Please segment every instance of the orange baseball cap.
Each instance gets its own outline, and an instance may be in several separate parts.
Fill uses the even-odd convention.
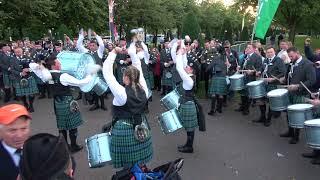
[[[29,113],[26,108],[22,105],[18,104],[8,104],[10,105],[6,105],[0,108],[0,124],[8,125],[9,124],[16,120],[18,117],[22,116],[26,116],[31,119],[31,117]]]

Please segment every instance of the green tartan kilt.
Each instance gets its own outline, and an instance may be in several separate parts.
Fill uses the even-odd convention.
[[[5,87],[13,87],[13,83],[11,79],[9,78],[9,74],[4,72],[3,75],[3,82]]]
[[[34,78],[37,85],[40,85],[45,84],[40,78],[33,73],[32,74],[32,75]]]
[[[213,94],[220,95],[226,95],[227,91],[227,86],[226,77],[212,77],[211,80],[210,85],[208,90],[208,94],[211,95],[215,95]]]
[[[163,73],[161,80],[161,85],[164,86],[173,86],[174,85],[172,76],[171,78],[167,78],[165,77],[165,73]]]
[[[149,71],[149,76],[151,89],[155,88],[154,87],[154,78],[153,71]]]
[[[267,84],[266,87],[266,92],[269,92],[273,90],[277,89],[277,85],[271,84]]]
[[[133,125],[130,123],[131,119],[121,119],[116,122],[112,128],[111,133],[111,151],[112,163],[114,168],[129,167],[136,163],[140,163],[144,164],[148,162],[152,159],[153,154],[152,141],[151,136],[143,142],[137,141],[134,136],[134,130]],[[148,124],[146,118],[142,123]]]
[[[300,95],[290,94],[289,92],[289,101],[291,105],[296,104],[306,103],[305,98],[309,98],[308,97],[307,95]]]
[[[188,101],[180,105],[178,110],[179,114],[180,120],[182,124],[186,131],[194,131],[195,128],[198,127],[197,111],[196,108],[194,101]]]
[[[28,82],[28,86],[24,87],[21,86],[20,81],[16,81],[14,86],[16,90],[16,96],[24,96],[31,95],[39,93],[37,85],[34,77],[30,76],[31,77],[27,78]]]
[[[70,109],[70,104],[73,99],[73,97],[71,96],[58,96],[54,98],[54,109],[56,117],[57,122],[57,126],[59,130],[69,130],[74,129],[81,125],[83,122],[80,112],[71,112]]]

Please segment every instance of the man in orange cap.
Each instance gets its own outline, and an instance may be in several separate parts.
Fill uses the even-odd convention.
[[[19,165],[21,153],[22,148],[24,143],[28,138],[30,133],[30,129],[31,117],[29,113],[25,107],[19,104],[10,104],[0,108],[0,160],[0,179],[11,180],[16,180],[19,172]]]

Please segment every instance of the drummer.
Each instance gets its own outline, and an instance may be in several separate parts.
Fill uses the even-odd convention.
[[[211,80],[210,85],[208,90],[208,94],[211,99],[211,109],[208,115],[214,115],[216,111],[220,113],[222,113],[222,109],[223,99],[224,97],[227,93],[227,84],[226,77],[228,69],[231,65],[225,53],[222,52],[222,48],[219,49],[221,49],[219,53],[219,55],[215,56],[213,60],[207,68],[206,71],[207,73],[211,74]],[[217,109],[216,106],[216,101],[217,103]]]
[[[178,72],[183,82],[182,83],[182,95],[179,101],[180,103],[179,110],[178,108],[179,113],[182,123],[183,126],[187,132],[187,140],[186,144],[178,147],[178,151],[184,153],[193,153],[193,144],[195,132],[195,129],[198,125],[198,113],[196,106],[199,106],[198,105],[195,99],[193,89],[194,87],[193,70],[191,67],[184,65],[184,63],[187,59],[186,55],[186,51],[182,46],[183,41],[178,41],[178,49],[176,59],[176,69]],[[203,127],[200,127],[200,131],[201,129]]]
[[[79,87],[88,84],[92,79],[91,74],[95,74],[99,69],[93,67],[85,78],[81,80],[79,80],[72,76],[66,73],[60,73],[61,65],[59,61],[56,56],[50,55],[46,61],[46,68],[43,66],[36,63],[30,63],[30,67],[35,74],[44,82],[48,82],[49,86],[52,90],[54,99],[54,111],[56,116],[57,124],[59,131],[64,137],[67,143],[67,131],[69,131],[69,135],[71,143],[70,148],[71,152],[77,152],[84,148],[77,144],[78,128],[83,122],[79,110],[79,106],[75,100],[74,100],[69,86],[75,86]]]
[[[300,53],[295,47],[290,47],[287,51],[292,63],[285,77],[281,78],[282,83],[288,83],[289,99],[290,104],[294,104],[305,103],[305,98],[309,96],[308,91],[302,86],[301,81],[306,87],[310,89],[314,84],[316,82],[316,78],[315,69],[312,62],[308,60],[303,58]],[[289,128],[287,132],[280,135],[280,137],[291,137],[290,144],[296,144],[299,140],[299,134],[300,130],[290,127]]]
[[[261,74],[262,64],[262,57],[255,53],[255,48],[256,50],[255,44],[253,44],[249,43],[246,48],[245,51],[245,58],[243,62],[237,68],[238,72],[239,70],[243,72],[245,76],[244,81],[245,79],[245,84],[256,80],[256,76]],[[244,115],[248,115],[249,113],[249,107],[250,103],[246,88],[245,90],[240,91],[241,99],[241,105],[236,111],[240,112]],[[260,107],[261,111],[266,111],[261,105]]]
[[[286,72],[286,68],[284,63],[281,58],[280,58],[275,55],[275,48],[271,46],[268,46],[266,50],[266,57],[263,63],[263,73],[262,73],[264,80],[267,84],[266,88],[268,92],[272,90],[277,89],[277,85],[281,84],[280,83],[279,80],[284,77]],[[272,115],[275,115],[275,112],[271,111],[270,106],[268,109],[268,114],[266,118],[266,103],[265,98],[261,98],[260,113],[260,118],[253,122],[261,123],[265,123],[263,124],[267,127],[271,125],[271,121]]]
[[[124,72],[123,79],[124,87],[118,83],[113,73],[113,66],[116,57],[122,50],[121,48],[117,47],[110,52],[103,66],[103,75],[114,97],[113,102],[113,115],[111,137],[111,153],[112,163],[115,168],[122,168],[120,167],[128,168],[136,163],[140,163],[142,164],[146,163],[152,159],[153,151],[152,146],[151,133],[144,111],[148,96],[149,98],[148,90],[141,67],[141,62],[137,54],[144,51],[142,47],[134,42],[133,41],[128,49],[128,54],[130,55],[132,62],[132,66],[128,66]]]

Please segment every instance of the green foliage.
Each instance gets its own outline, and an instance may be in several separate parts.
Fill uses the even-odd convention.
[[[190,39],[197,39],[199,35],[200,31],[200,26],[198,22],[197,17],[191,12],[184,17],[182,27],[182,36],[188,35],[192,38]]]

